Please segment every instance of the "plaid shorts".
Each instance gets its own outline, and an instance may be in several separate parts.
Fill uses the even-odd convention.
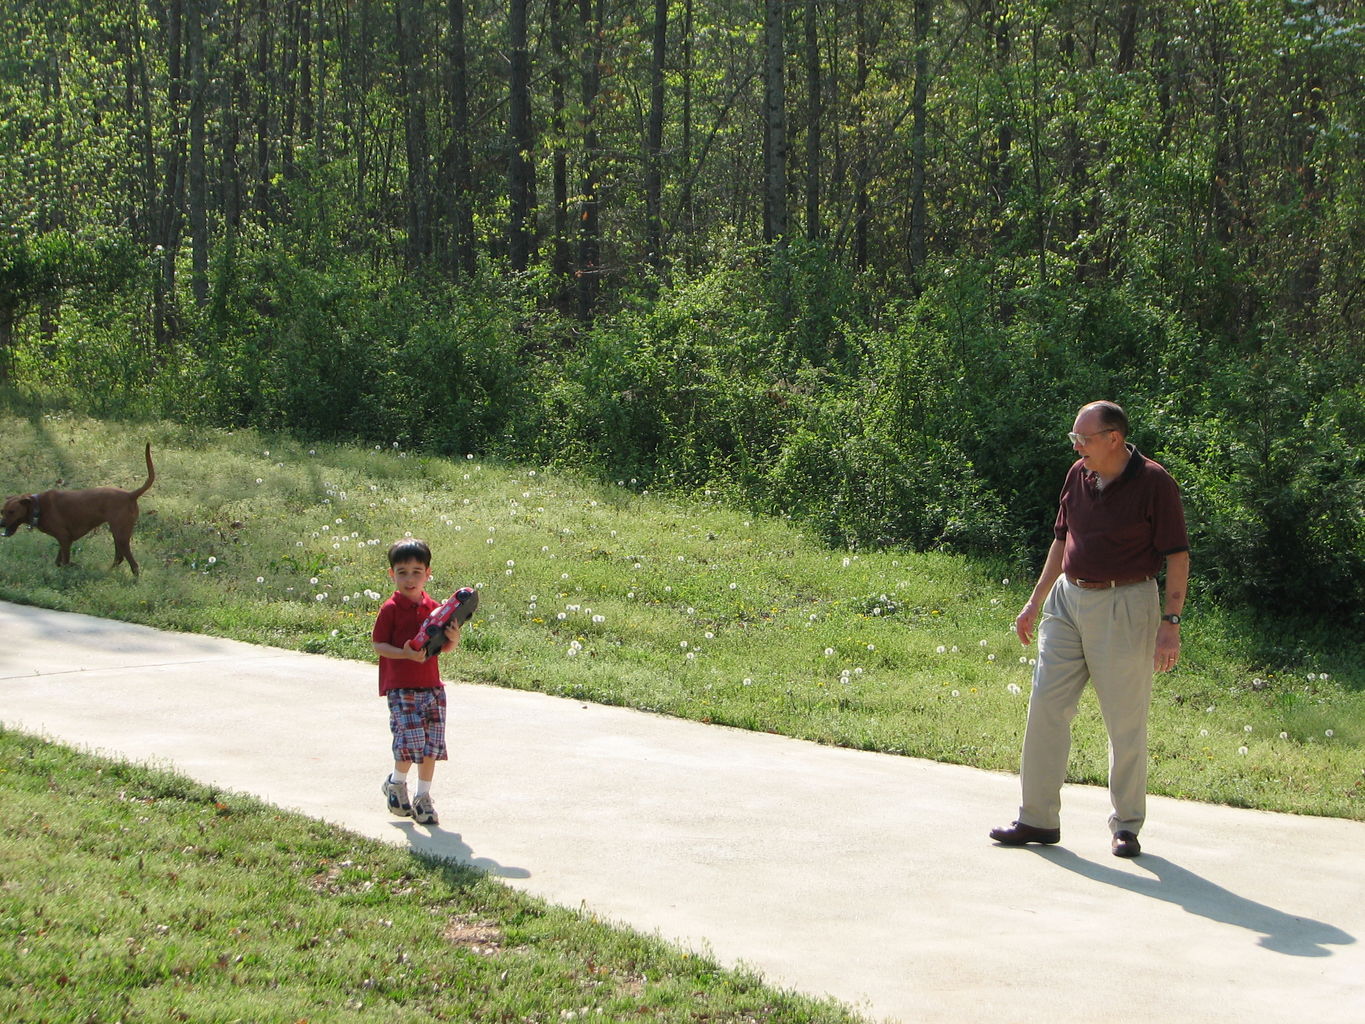
[[[444,760],[448,758],[445,739],[446,695],[443,686],[424,689],[402,689],[390,690],[387,695],[390,712],[390,725],[393,736],[393,756],[395,761],[419,763],[427,759]]]

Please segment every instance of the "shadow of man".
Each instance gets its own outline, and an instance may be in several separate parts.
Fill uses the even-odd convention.
[[[406,835],[409,846],[413,851],[429,856],[459,863],[499,878],[520,879],[530,878],[530,871],[524,868],[504,866],[489,858],[475,857],[472,848],[465,842],[460,834],[447,831],[437,826],[424,826],[420,829],[413,821],[395,821],[391,824]]]
[[[1130,863],[1150,872],[1153,877],[1145,878],[1087,860],[1062,847],[1035,848],[1037,853],[1061,867],[1090,879],[1180,906],[1187,912],[1262,934],[1257,944],[1272,951],[1291,956],[1318,957],[1334,955],[1328,945],[1350,945],[1356,941],[1354,936],[1334,926],[1307,918],[1297,917],[1245,898],[1161,857],[1145,854]]]

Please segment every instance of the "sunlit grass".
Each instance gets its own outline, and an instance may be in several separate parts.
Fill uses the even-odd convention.
[[[71,485],[141,482],[143,439],[151,439],[159,473],[133,544],[145,571],[135,584],[123,568],[110,573],[111,541],[103,530],[77,545],[75,567],[57,570],[53,540],[27,530],[0,544],[0,595],[10,599],[370,661],[369,632],[377,605],[387,594],[384,551],[390,541],[410,533],[432,543],[437,598],[465,584],[481,590],[480,610],[448,675],[838,744],[1007,770],[1016,769],[1034,651],[1013,638],[1011,620],[1031,588],[1033,567],[975,562],[944,554],[831,552],[781,521],[753,516],[707,496],[651,495],[533,467],[430,458],[392,446],[315,445],[246,431],[191,430],[163,423],[131,428],[55,416],[34,422],[5,420],[0,486],[8,492],[46,487],[59,473]],[[1266,664],[1251,653],[1272,648],[1243,621],[1195,602],[1190,606],[1182,668],[1158,681],[1152,716],[1152,791],[1244,806],[1365,818],[1365,779],[1361,767],[1365,699],[1358,637],[1324,635],[1312,649]],[[1103,782],[1108,759],[1098,711],[1088,698],[1076,725],[1071,778]]]

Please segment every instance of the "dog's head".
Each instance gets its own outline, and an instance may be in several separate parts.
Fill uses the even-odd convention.
[[[33,497],[29,495],[12,496],[6,500],[0,513],[0,532],[5,538],[13,535],[19,527],[30,521],[33,504]]]

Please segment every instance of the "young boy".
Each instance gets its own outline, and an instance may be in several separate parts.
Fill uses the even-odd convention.
[[[379,691],[389,702],[394,768],[382,787],[390,813],[411,817],[420,824],[435,825],[439,823],[430,792],[436,761],[448,759],[445,738],[446,698],[436,657],[409,646],[428,615],[439,606],[423,589],[431,577],[431,550],[424,541],[409,538],[394,543],[388,550],[389,573],[397,589],[380,609],[372,633],[373,646],[379,657]],[[452,620],[447,628],[448,641],[441,653],[459,645],[459,625]],[[419,767],[416,795],[409,802],[407,776],[414,763]]]

